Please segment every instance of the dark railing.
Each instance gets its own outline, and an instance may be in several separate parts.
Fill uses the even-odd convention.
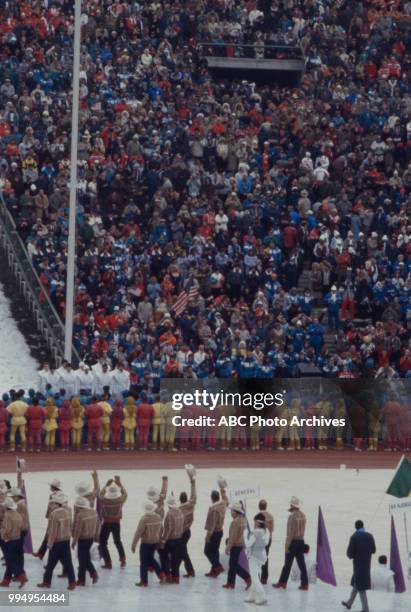
[[[304,54],[301,47],[289,45],[278,45],[261,43],[247,44],[242,44],[226,42],[205,42],[198,45],[204,56],[235,58],[252,59],[269,59],[273,60],[288,59],[305,60]]]
[[[13,218],[8,209],[4,199],[3,194],[0,189],[0,239],[3,247],[7,253],[9,267],[15,278],[21,292],[32,311],[38,330],[43,336],[54,357],[56,364],[59,365],[64,357],[64,340],[65,334],[64,325],[53,305],[47,292],[44,288],[29,256],[26,248],[18,232]],[[78,353],[73,345],[73,363],[77,364],[80,360]]]

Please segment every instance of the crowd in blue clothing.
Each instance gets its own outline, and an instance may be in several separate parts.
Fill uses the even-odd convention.
[[[411,221],[411,7],[409,1],[286,0],[279,2],[160,1],[104,0],[98,3],[83,1],[78,192],[77,291],[73,341],[86,364],[122,362],[140,380],[153,375],[190,378],[299,376],[304,367],[331,377],[372,376],[390,378],[410,376],[409,337],[411,322]],[[0,177],[2,193],[45,289],[58,311],[64,318],[70,147],[72,3],[67,0],[3,2],[4,21],[0,25]],[[298,88],[238,81],[212,81],[199,42],[251,42],[257,51],[265,43],[299,44],[307,57],[306,71]]]

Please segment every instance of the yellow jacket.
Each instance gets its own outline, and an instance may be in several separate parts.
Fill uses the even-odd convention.
[[[159,425],[163,423],[164,422],[163,413],[163,405],[161,402],[157,402],[153,404],[153,409],[154,411],[152,423],[154,425]]]
[[[99,401],[98,404],[103,410],[103,415],[101,419],[102,424],[110,424],[110,417],[113,411],[112,407],[109,403],[104,401]]]
[[[291,403],[289,411],[289,415],[291,418],[294,417],[299,417],[301,413],[301,400],[297,399],[293,399]]]
[[[46,410],[46,415],[45,420],[43,425],[43,429],[47,432],[53,431],[58,428],[57,420],[58,416],[58,411],[57,407],[50,403],[46,407],[45,412]]]
[[[132,430],[136,428],[137,423],[136,418],[136,407],[133,398],[128,398],[125,405],[124,404],[123,410],[124,418],[122,422],[123,427],[126,429]]]
[[[330,402],[322,400],[317,403],[316,407],[317,411],[317,414],[319,417],[322,416],[326,418],[329,418],[331,414],[331,406]]]
[[[346,415],[346,411],[345,404],[344,400],[337,400],[335,408],[335,417],[340,419],[345,417]]]
[[[28,404],[21,400],[17,400],[9,404],[7,410],[12,417],[11,420],[11,424],[18,426],[25,425],[27,421],[24,415],[25,415],[28,408]]]
[[[73,410],[73,417],[71,420],[71,425],[72,429],[77,430],[81,430],[84,425],[84,409],[80,402],[79,398],[73,398],[71,403]]]
[[[231,416],[235,416],[236,412],[235,407],[231,405],[220,405],[217,410],[218,410],[219,415],[227,417]]]
[[[172,409],[172,403],[170,402],[165,403],[167,404],[163,404],[163,409],[162,411],[164,422],[171,426],[173,425],[172,420],[175,415],[179,413]]]

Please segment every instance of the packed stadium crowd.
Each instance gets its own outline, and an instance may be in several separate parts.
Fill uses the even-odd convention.
[[[411,374],[410,194],[411,190],[411,2],[404,0],[301,0],[134,2],[83,0],[77,226],[77,285],[73,340],[82,360],[91,366],[102,357],[141,377],[156,372],[169,377],[298,376],[303,363],[330,377],[405,377]],[[66,0],[13,2],[0,2],[3,17],[0,24],[0,177],[2,194],[44,287],[60,315],[64,317],[68,221],[73,3]],[[258,50],[271,43],[300,45],[306,57],[306,70],[298,87],[211,79],[200,42],[247,42]],[[332,333],[332,343],[324,344],[325,335]]]

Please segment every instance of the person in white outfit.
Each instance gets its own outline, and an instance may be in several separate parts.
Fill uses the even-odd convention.
[[[111,392],[112,380],[113,380],[112,373],[108,369],[108,365],[103,362],[101,371],[95,371],[94,375],[95,381],[94,394],[99,396],[103,395],[105,391],[106,386]]]
[[[50,385],[50,391],[53,393],[57,392],[59,389],[58,383],[59,377],[54,370],[51,369],[49,363],[44,363],[43,368],[38,371],[39,382],[38,385],[39,391],[44,394],[47,390],[47,385]]]
[[[111,393],[114,399],[123,399],[123,392],[129,391],[130,387],[130,375],[128,371],[124,369],[123,363],[118,363],[115,369],[111,372],[112,378]]]
[[[249,563],[249,571],[252,582],[250,590],[250,597],[244,601],[247,603],[254,603],[257,605],[265,605],[267,600],[263,585],[261,583],[261,570],[267,559],[266,548],[269,542],[270,534],[266,526],[265,514],[259,513],[254,518],[254,529],[250,531],[246,530],[244,534],[244,540],[246,549],[246,553]]]
[[[76,395],[80,395],[80,390],[88,395],[93,395],[94,383],[94,376],[92,372],[90,367],[83,362],[81,362],[78,368],[75,373],[76,379],[76,387],[75,391]]]
[[[63,361],[62,366],[55,371],[58,376],[58,381],[59,389],[64,389],[66,393],[66,399],[71,399],[75,394],[76,379],[74,370],[72,368],[71,364],[67,361]]]
[[[387,558],[385,555],[381,555],[378,559],[378,566],[371,570],[371,589],[373,590],[391,592],[395,592],[394,572],[387,567]]]

